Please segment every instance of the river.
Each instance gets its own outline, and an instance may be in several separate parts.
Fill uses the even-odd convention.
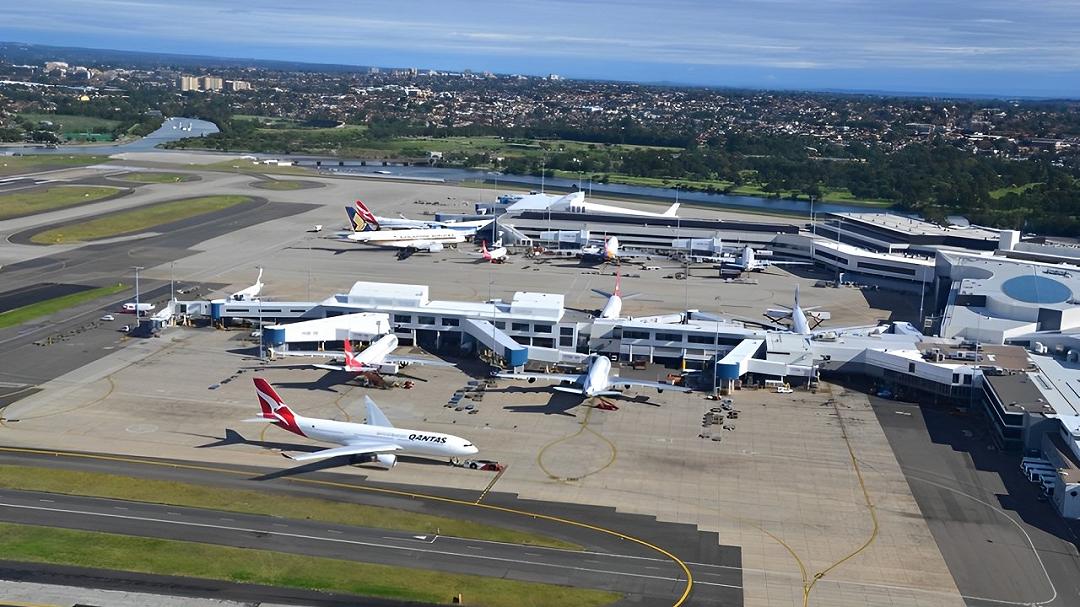
[[[156,145],[189,137],[198,137],[218,132],[218,127],[212,122],[188,118],[167,118],[159,129],[144,137],[133,141],[117,144],[85,145],[61,145],[51,149],[40,146],[0,147],[0,152],[10,154],[68,154],[109,155],[128,152],[138,152],[155,151]]]

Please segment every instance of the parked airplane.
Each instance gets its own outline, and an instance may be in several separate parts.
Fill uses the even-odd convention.
[[[676,218],[680,203],[675,203],[662,213],[651,212],[594,203],[586,201],[585,192],[577,191],[569,194],[551,203],[548,210],[555,211],[568,211],[572,213],[591,213],[614,214],[646,217],[667,218]]]
[[[614,388],[622,387],[628,389],[635,386],[655,388],[660,393],[667,389],[682,392],[691,392],[689,388],[661,382],[656,382],[611,376],[611,362],[607,357],[596,354],[589,356],[587,370],[580,375],[560,374],[501,372],[495,374],[496,377],[523,380],[534,383],[537,379],[564,382],[572,385],[553,386],[553,390],[591,397],[621,395],[622,393]]]
[[[140,314],[152,311],[155,307],[155,305],[151,303],[137,303],[129,302],[123,304],[122,311],[126,313],[135,313],[136,309]]]
[[[620,249],[620,243],[618,237],[613,235],[607,238],[602,245],[592,245],[584,247],[577,253],[583,261],[588,262],[609,263],[638,258],[652,258],[649,254],[633,252],[627,252]]]
[[[374,215],[361,200],[356,200],[353,207],[345,207],[349,220],[349,225],[354,232],[360,232],[372,229],[376,230],[385,229],[393,230],[404,229],[418,229],[441,228],[451,229],[462,232],[467,236],[475,235],[476,231],[491,223],[492,219],[468,221],[429,221],[408,219],[401,215],[397,218],[381,217]]]
[[[620,273],[616,271],[615,289],[611,293],[597,289],[592,289],[593,292],[608,299],[600,311],[597,317],[603,319],[617,319],[621,317],[622,305],[623,300],[636,297],[640,294],[622,295],[620,285],[621,277]]]
[[[821,306],[803,308],[800,304],[800,291],[798,283],[795,289],[794,302],[792,308],[768,309],[764,315],[771,320],[776,321],[790,319],[790,332],[807,337],[819,337],[830,334],[835,335],[839,333],[855,331],[865,331],[870,334],[883,332],[889,327],[877,324],[858,326],[832,328],[821,330],[816,329],[821,321],[828,318],[828,313],[817,314],[813,313]]]
[[[350,463],[371,463],[386,469],[394,468],[399,453],[441,457],[457,457],[477,454],[478,448],[464,438],[441,433],[395,428],[372,400],[365,396],[367,415],[366,423],[359,423],[304,417],[293,412],[264,378],[254,378],[255,389],[261,408],[261,416],[243,421],[269,423],[300,436],[320,441],[338,444],[343,446],[297,455],[283,454],[286,458],[302,461],[348,456]]]
[[[229,299],[233,301],[252,301],[257,300],[264,285],[261,280],[263,273],[263,268],[260,267],[257,279],[254,284],[231,295]]]
[[[367,348],[354,355],[350,340],[345,340],[342,364],[311,364],[312,367],[326,370],[356,373],[376,372],[380,374],[391,375],[397,374],[401,369],[410,365],[451,367],[453,364],[433,358],[402,356],[390,354],[398,347],[398,338],[392,334],[387,334],[378,339]],[[339,353],[317,352],[303,352],[275,351],[274,355],[320,357],[336,357]]]
[[[483,240],[480,252],[471,254],[478,256],[480,261],[498,264],[508,263],[508,251],[500,242],[496,242],[494,248],[487,250],[487,242]]]
[[[754,250],[750,245],[746,245],[743,249],[742,253],[739,258],[733,261],[724,261],[723,263],[730,266],[745,272],[749,271],[760,272],[771,266],[788,265],[810,265],[809,262],[783,261],[775,261],[759,259],[756,255]]]

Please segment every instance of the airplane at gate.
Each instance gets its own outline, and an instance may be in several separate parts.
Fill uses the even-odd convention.
[[[391,354],[398,346],[398,337],[392,334],[387,334],[378,339],[368,347],[355,355],[349,340],[344,341],[344,364],[312,364],[311,367],[327,370],[360,374],[372,372],[389,375],[397,374],[401,368],[411,365],[421,365],[450,367],[454,364],[432,358],[395,355]],[[303,352],[275,351],[275,355],[321,357],[336,356],[336,353],[318,352]]]
[[[594,354],[589,357],[586,372],[577,375],[559,374],[500,372],[495,374],[496,377],[511,379],[525,380],[532,384],[537,380],[559,381],[572,384],[568,386],[553,386],[552,390],[581,395],[588,397],[621,395],[622,393],[614,388],[622,387],[628,389],[635,386],[655,388],[661,394],[665,389],[681,392],[692,392],[689,388],[666,383],[611,376],[611,361],[605,356]]]
[[[390,470],[396,465],[399,454],[454,458],[476,454],[479,449],[464,438],[442,433],[396,428],[369,397],[364,398],[367,416],[366,423],[360,423],[305,417],[295,413],[287,406],[268,381],[262,378],[253,379],[261,410],[260,416],[242,421],[269,423],[299,436],[343,446],[298,455],[282,454],[287,458],[297,461],[319,460],[334,457],[348,457],[351,463],[370,463]]]

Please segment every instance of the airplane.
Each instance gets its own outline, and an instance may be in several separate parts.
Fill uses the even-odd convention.
[[[808,262],[784,261],[775,261],[759,259],[750,245],[746,245],[743,250],[739,258],[733,261],[723,261],[723,263],[744,272],[750,271],[757,272],[761,272],[770,266],[789,265],[812,265]]]
[[[478,261],[499,264],[508,263],[508,251],[500,242],[496,242],[493,249],[487,249],[487,241],[482,241],[481,252],[471,254],[480,256]]]
[[[378,339],[367,348],[357,354],[353,353],[351,342],[345,339],[343,364],[312,364],[311,367],[327,370],[360,374],[372,372],[388,375],[395,375],[403,368],[410,365],[420,365],[450,367],[454,364],[432,358],[401,356],[391,354],[398,346],[398,338],[392,334],[387,334]],[[336,356],[336,353],[317,352],[301,352],[275,351],[274,355],[295,356],[324,357]]]
[[[589,261],[603,263],[619,262],[623,260],[629,260],[637,258],[651,258],[651,255],[641,253],[627,252],[620,250],[620,244],[617,236],[612,235],[606,239],[602,245],[592,245],[584,247],[577,253],[584,263]]]
[[[401,229],[416,229],[439,228],[451,229],[463,232],[468,236],[474,236],[477,230],[484,227],[494,220],[490,219],[468,221],[435,221],[415,220],[406,218],[402,215],[398,218],[380,217],[373,214],[361,200],[356,200],[353,207],[345,207],[349,220],[349,227],[354,232],[362,232],[368,230],[373,224],[375,230],[384,229],[396,230]]]
[[[261,280],[263,273],[263,268],[260,267],[257,279],[255,283],[248,287],[230,295],[229,300],[234,301],[254,301],[258,299],[264,284]]]
[[[800,286],[796,284],[793,306],[791,308],[771,309],[766,311],[765,316],[774,322],[783,319],[790,319],[790,332],[807,338],[824,336],[830,334],[834,336],[839,333],[862,330],[868,330],[868,334],[881,334],[889,327],[878,324],[858,326],[832,328],[821,330],[815,329],[822,321],[830,317],[827,312],[814,313],[820,306],[804,308],[800,304]]]
[[[253,378],[256,392],[261,408],[260,416],[242,421],[269,423],[300,436],[343,446],[297,455],[281,454],[287,458],[297,461],[317,460],[334,457],[348,457],[351,463],[370,463],[388,470],[395,466],[399,453],[451,458],[476,454],[479,450],[471,442],[460,437],[441,433],[395,428],[369,396],[364,398],[367,415],[366,423],[359,423],[304,417],[295,413],[287,406],[268,381],[262,378]]]
[[[553,390],[590,397],[622,395],[622,392],[612,389],[620,386],[626,389],[636,386],[654,388],[660,393],[667,389],[682,392],[692,392],[689,388],[661,382],[656,382],[611,376],[611,362],[607,357],[593,353],[588,359],[588,365],[585,372],[577,375],[563,374],[551,374],[524,372],[496,372],[494,377],[523,380],[533,383],[538,379],[568,383],[573,385],[553,386]]]
[[[129,302],[123,304],[122,311],[126,313],[135,313],[137,310],[140,314],[149,312],[155,309],[155,305],[151,303],[139,303]]]
[[[586,201],[584,192],[578,191],[569,194],[552,202],[548,208],[552,211],[568,211],[572,213],[598,213],[663,218],[676,218],[680,203],[675,203],[662,213],[650,212],[594,203]]]
[[[617,269],[616,274],[615,288],[613,292],[609,293],[605,291],[597,289],[592,289],[593,292],[608,299],[605,304],[598,314],[597,318],[606,319],[617,319],[621,317],[622,305],[623,300],[636,297],[640,294],[622,295],[620,285],[621,276]]]

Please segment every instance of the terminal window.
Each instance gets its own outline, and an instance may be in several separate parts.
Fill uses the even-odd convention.
[[[627,330],[623,330],[622,337],[626,339],[649,339],[649,334],[647,331]]]
[[[432,325],[436,324],[435,317],[431,316],[418,316],[418,324]]]
[[[655,336],[656,341],[680,342],[684,341],[682,335],[677,333],[667,333],[657,332]]]
[[[689,343],[702,344],[715,344],[715,336],[711,335],[700,335],[690,334],[688,338]]]
[[[448,326],[459,326],[459,319],[453,318],[443,318],[442,321],[443,325]]]
[[[560,327],[560,335],[565,336],[574,336],[574,327]]]
[[[533,326],[536,333],[551,333],[553,328],[549,325],[545,325],[537,324]]]
[[[521,331],[525,332],[529,331],[529,323],[512,323],[511,330],[516,331]]]
[[[394,314],[394,323],[411,323],[412,319],[411,315],[399,314]]]

